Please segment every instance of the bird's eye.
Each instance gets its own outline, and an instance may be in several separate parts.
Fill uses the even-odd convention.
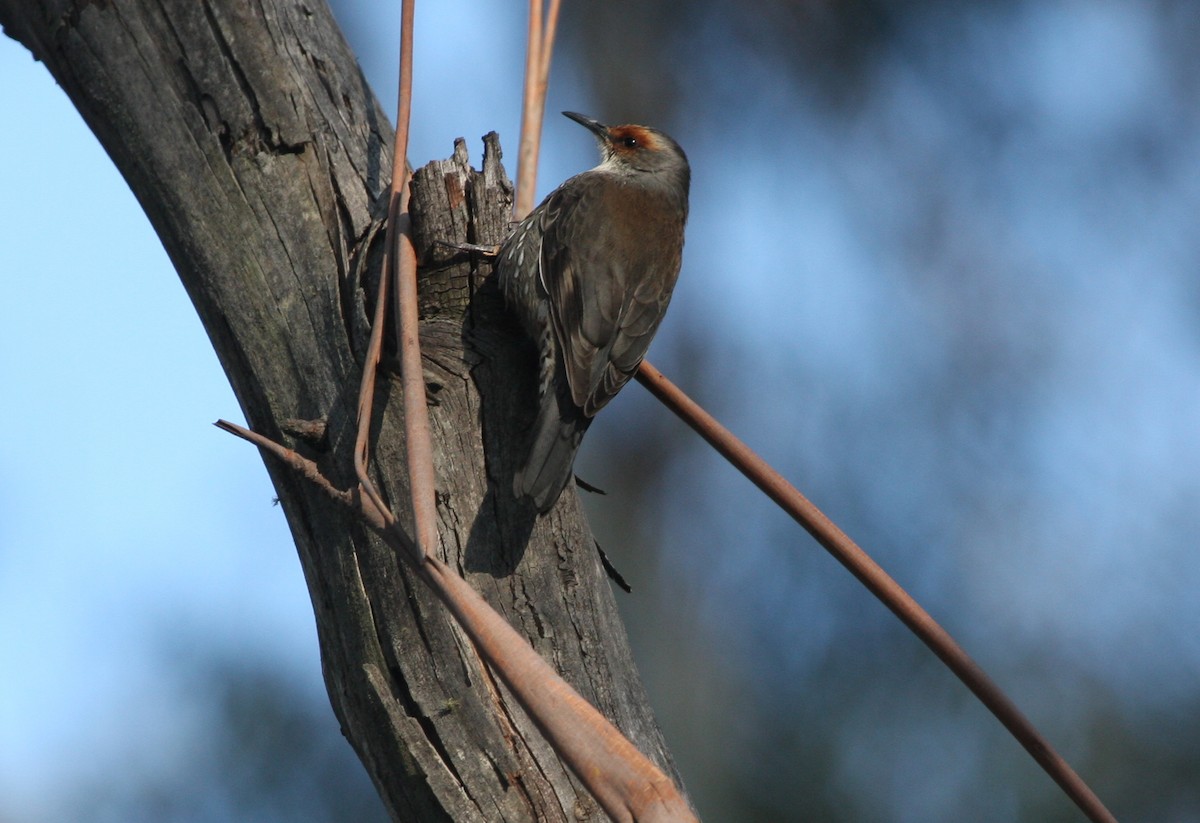
[[[638,147],[639,143],[635,137],[631,136],[624,136],[621,141],[624,147],[632,149]]]

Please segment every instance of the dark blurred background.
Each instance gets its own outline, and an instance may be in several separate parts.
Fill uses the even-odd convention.
[[[686,148],[693,166],[692,214],[680,287],[650,359],[787,475],[921,601],[1001,684],[1123,821],[1200,821],[1200,239],[1195,228],[1200,206],[1200,5],[1185,0],[1004,2],[663,2],[565,3],[544,143],[540,193],[595,162],[590,137],[554,112],[564,109],[663,127]],[[817,545],[639,388],[631,386],[591,430],[577,470],[610,493],[587,501],[601,544],[635,589],[619,598],[652,700],[702,817],[711,821],[1071,821],[1081,819],[1048,778],[946,670]],[[152,680],[159,730],[119,749],[92,731],[86,770],[53,753],[79,750],[68,732],[30,779],[54,787],[35,796],[0,776],[0,820],[340,821],[382,819],[381,808],[338,731],[321,689],[311,612],[277,511],[271,544],[241,543],[238,556],[269,554],[285,620],[211,618],[211,603],[180,607],[151,598],[148,630],[130,632],[150,674],[89,707],[88,718],[120,716]],[[414,164],[450,154],[452,138],[464,135],[477,157],[482,133],[495,128],[515,158],[525,16],[522,5],[451,0],[418,8]],[[396,10],[344,0],[334,7],[385,107],[394,111]],[[261,484],[248,506],[269,509],[262,465],[237,446],[211,476],[239,469]],[[28,669],[42,658],[8,637],[1,658]],[[17,737],[0,747],[0,765],[37,759]],[[222,592],[239,610],[258,593]],[[237,407],[202,408],[207,420]]]

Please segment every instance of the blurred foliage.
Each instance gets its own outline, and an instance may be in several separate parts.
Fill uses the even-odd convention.
[[[896,47],[914,21],[954,12],[962,6],[949,0],[755,0],[738,4],[705,0],[686,4],[618,0],[602,4],[582,4],[563,15],[562,34],[573,58],[583,60],[602,109],[630,117],[636,112],[671,113],[679,104],[699,65],[713,57],[713,40],[772,64],[775,82],[789,87],[814,89],[833,110],[850,108],[869,90],[879,58]],[[994,0],[972,3],[971,15],[984,13]]]
[[[83,778],[62,797],[62,819],[83,823],[128,823],[133,820],[160,823],[217,823],[231,820],[287,823],[382,823],[388,819],[377,794],[346,740],[341,735],[326,698],[306,678],[290,676],[289,668],[257,655],[192,647],[185,656],[176,648],[164,669],[175,677],[174,729],[168,740],[145,746],[147,738],[123,767],[107,769],[98,780]]]
[[[661,119],[690,153],[696,178],[685,273],[652,360],[787,474],[923,602],[1009,691],[1122,820],[1200,820],[1200,759],[1194,733],[1164,733],[1166,716],[1192,730],[1200,681],[1196,599],[1183,591],[1200,581],[1194,540],[1200,521],[1197,286],[1200,129],[1195,102],[1200,8],[1191,3],[703,2],[680,5],[618,1],[565,14],[567,58],[595,93],[600,118]],[[701,812],[713,820],[1078,820],[1056,787],[945,670],[813,543],[649,399],[627,392],[593,429],[580,469],[611,496],[589,501],[604,547],[636,589],[621,602],[655,704]]]

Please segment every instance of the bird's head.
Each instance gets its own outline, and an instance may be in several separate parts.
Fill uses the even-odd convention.
[[[678,144],[665,133],[649,127],[631,124],[608,126],[584,115],[573,112],[562,112],[565,116],[584,126],[595,134],[601,152],[602,160],[599,168],[627,174],[647,173],[661,177],[665,183],[681,184],[686,192],[690,175],[690,170],[686,156]]]

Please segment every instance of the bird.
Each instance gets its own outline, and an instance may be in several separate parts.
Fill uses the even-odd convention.
[[[538,410],[524,461],[512,479],[514,496],[531,500],[540,514],[550,511],[573,476],[574,458],[591,420],[635,374],[663,318],[681,269],[691,169],[684,152],[671,137],[653,127],[631,124],[609,126],[580,113],[562,113],[594,134],[602,158],[596,167],[567,179],[521,222],[499,249],[496,274],[506,303],[539,352]]]

